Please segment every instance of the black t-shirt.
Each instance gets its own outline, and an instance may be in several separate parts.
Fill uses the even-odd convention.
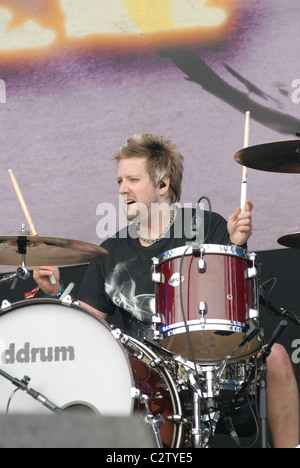
[[[155,311],[155,287],[151,275],[152,259],[167,251],[183,246],[199,238],[194,226],[195,218],[195,211],[187,209],[178,209],[177,216],[174,224],[164,238],[150,246],[145,247],[140,244],[134,225],[130,225],[102,243],[102,247],[108,251],[108,255],[99,261],[91,263],[88,268],[79,292],[78,299],[105,313],[112,315],[118,310],[121,314],[123,322],[122,328],[125,333],[140,340],[151,339],[151,318]],[[206,244],[215,244],[226,245],[230,243],[226,220],[218,214],[204,212],[204,240]]]

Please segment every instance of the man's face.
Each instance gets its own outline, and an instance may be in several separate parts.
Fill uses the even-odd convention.
[[[130,221],[139,216],[139,218],[149,219],[151,211],[151,205],[160,201],[159,192],[159,188],[154,186],[146,169],[146,157],[133,157],[133,158],[120,159],[118,166],[117,180],[119,187],[119,193],[121,197],[124,210],[128,220]]]

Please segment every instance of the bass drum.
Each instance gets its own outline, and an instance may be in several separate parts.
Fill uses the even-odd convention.
[[[153,352],[140,343],[127,337],[122,340],[123,334],[117,335],[106,322],[87,312],[75,303],[67,304],[51,299],[35,299],[11,304],[3,303],[0,316],[0,363],[2,371],[20,380],[26,375],[30,377],[29,386],[43,395],[60,408],[66,411],[90,411],[102,416],[119,417],[127,417],[137,413],[146,414],[146,409],[138,395],[147,395],[149,399],[149,409],[155,418],[161,416],[164,423],[159,426],[161,439],[164,447],[179,447],[182,440],[182,426],[172,423],[173,415],[181,414],[181,404],[176,387],[168,371],[162,367],[154,368],[151,364],[157,357]],[[11,399],[11,393],[17,388],[9,381],[0,377],[0,413],[5,413],[9,402],[9,413],[22,414],[32,414],[50,412],[47,408],[36,401],[25,392],[18,390]]]

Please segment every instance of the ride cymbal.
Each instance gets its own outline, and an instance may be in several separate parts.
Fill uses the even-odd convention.
[[[295,248],[300,248],[300,232],[295,233],[283,236],[282,237],[278,239],[278,243],[286,247]]]
[[[251,146],[243,149],[236,153],[234,157],[235,161],[249,168],[255,169],[263,171],[282,173],[300,173],[300,140],[289,140],[287,141],[282,141],[266,143],[264,144]]]
[[[47,237],[20,235],[13,236],[0,236],[0,264],[13,266],[20,265],[24,253],[27,266],[58,266],[82,264],[98,260],[107,254],[107,251],[101,247],[81,241],[66,239]]]

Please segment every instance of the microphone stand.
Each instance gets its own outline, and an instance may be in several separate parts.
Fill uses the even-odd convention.
[[[298,325],[300,325],[300,316],[297,316],[293,311],[289,311],[281,307],[280,307],[264,297],[262,292],[261,294],[260,292],[259,299],[261,304],[266,307],[266,309],[274,312],[278,315],[285,317],[289,319]]]
[[[29,394],[29,395],[43,405],[48,409],[53,412],[57,414],[60,414],[64,411],[58,407],[44,396],[35,390],[31,388],[27,387],[31,379],[27,376],[23,376],[25,377],[20,381],[19,379],[13,377],[5,372],[1,369],[0,370],[0,375],[14,384],[17,388],[22,390]]]
[[[281,335],[285,329],[288,324],[287,320],[282,320],[277,327],[269,344],[262,348],[261,354],[262,370],[260,383],[259,406],[259,413],[261,424],[261,430],[262,448],[267,448],[268,444],[267,442],[268,426],[268,416],[267,393],[267,359],[271,353],[271,348]]]
[[[279,338],[285,329],[288,324],[287,320],[282,320],[277,327],[268,345],[264,346],[261,351],[260,362],[261,374],[261,378],[259,384],[260,389],[259,400],[259,417],[261,424],[261,434],[262,448],[268,448],[268,412],[267,389],[267,359],[271,352],[272,347]],[[240,389],[237,393],[232,401],[234,405],[238,400],[244,393],[247,389],[251,383],[254,377],[256,370],[257,369],[253,368],[247,381],[242,385]]]

